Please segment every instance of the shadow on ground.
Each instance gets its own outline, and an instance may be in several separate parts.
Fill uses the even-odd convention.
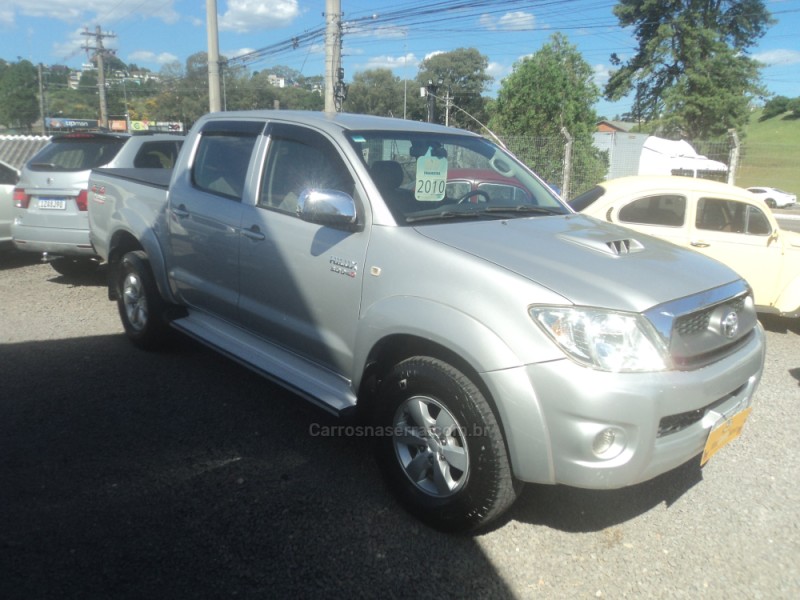
[[[445,535],[428,529],[403,512],[385,490],[372,459],[369,439],[354,437],[321,437],[313,434],[332,420],[305,402],[218,355],[187,340],[160,354],[136,351],[122,335],[0,345],[0,365],[14,364],[14,375],[5,379],[0,409],[0,598],[139,598],[329,596],[377,597],[512,597],[473,537]],[[529,486],[508,518],[568,531],[593,531],[630,519],[660,503],[671,502],[700,479],[698,468],[682,468],[630,491],[590,492],[559,487]]]

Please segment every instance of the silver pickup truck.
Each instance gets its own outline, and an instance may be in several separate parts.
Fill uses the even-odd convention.
[[[192,127],[172,173],[133,169],[95,170],[90,177],[89,219],[92,245],[109,266],[109,297],[116,300],[127,336],[140,347],[157,348],[174,327],[335,413],[355,417],[331,433],[373,436],[380,468],[402,505],[425,522],[442,530],[474,530],[497,518],[514,502],[524,481],[589,488],[618,488],[647,480],[693,459],[701,463],[741,432],[764,366],[764,337],[747,283],[730,269],[699,254],[571,211],[540,179],[508,152],[478,135],[439,126],[396,119],[283,111],[257,111],[208,114]],[[310,436],[327,433],[312,423]]]

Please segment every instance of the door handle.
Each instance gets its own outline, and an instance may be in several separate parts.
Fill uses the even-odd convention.
[[[706,242],[700,241],[694,241],[690,242],[691,246],[699,248],[705,248],[710,246],[710,244]]]
[[[173,207],[172,210],[173,214],[179,218],[184,218],[188,217],[190,213],[186,208],[184,204],[182,204],[177,207]]]
[[[250,228],[242,230],[243,235],[248,238],[255,241],[261,241],[265,239],[265,234],[261,232],[260,228],[254,224]]]

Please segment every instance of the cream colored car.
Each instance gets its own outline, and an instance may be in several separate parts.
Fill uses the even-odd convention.
[[[800,317],[800,233],[782,230],[765,203],[743,188],[708,180],[675,176],[633,176],[606,181],[570,201],[570,205],[577,211],[691,248],[726,264],[740,273],[752,286],[758,311],[793,317]]]

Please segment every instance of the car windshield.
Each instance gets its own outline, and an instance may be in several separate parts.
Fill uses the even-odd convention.
[[[89,134],[73,134],[54,139],[29,161],[28,168],[35,171],[83,171],[108,164],[116,155],[127,139]]]
[[[350,133],[350,142],[355,147],[398,224],[403,225],[449,222],[479,219],[502,219],[570,213],[569,209],[534,174],[511,155],[487,140],[475,136],[426,133],[368,131]]]

